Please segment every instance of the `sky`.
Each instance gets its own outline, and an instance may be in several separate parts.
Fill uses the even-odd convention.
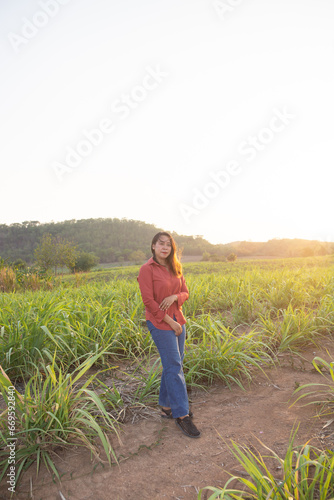
[[[0,225],[33,220],[43,222],[93,218],[122,218],[140,220],[180,234],[201,235],[214,244],[243,240],[264,241],[274,238],[300,238],[334,241],[333,209],[334,21],[334,0],[128,0],[19,0],[8,2],[0,0],[0,98],[1,102],[0,143],[1,192]]]

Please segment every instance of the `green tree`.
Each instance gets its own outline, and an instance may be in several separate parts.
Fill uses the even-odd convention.
[[[234,262],[237,258],[236,254],[235,253],[231,253],[226,257],[227,261],[232,262]]]
[[[68,267],[69,269],[74,265],[76,257],[76,248],[71,242],[59,237],[54,237],[50,234],[45,234],[35,251],[35,258],[39,267],[46,271],[53,268],[56,275],[58,267]]]
[[[76,249],[75,245],[71,242],[59,237],[55,239],[55,263],[54,261],[55,274],[57,271],[57,267],[67,267],[69,270],[74,265],[77,255]]]
[[[40,268],[46,271],[52,268],[54,264],[54,238],[49,234],[45,234],[42,239],[39,245],[35,250],[34,254],[38,265]]]
[[[210,259],[210,253],[208,252],[203,252],[202,261],[209,261]]]

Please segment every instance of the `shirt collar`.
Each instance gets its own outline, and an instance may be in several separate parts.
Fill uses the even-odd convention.
[[[166,269],[166,268],[167,267],[163,266],[156,261],[155,261],[153,257],[152,257],[146,262],[150,265],[156,265],[160,267],[162,267]]]

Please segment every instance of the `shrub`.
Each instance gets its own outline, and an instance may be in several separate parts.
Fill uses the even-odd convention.
[[[77,255],[77,256],[74,263],[70,266],[70,270],[73,272],[88,271],[95,266],[96,266],[99,261],[99,259],[95,254],[91,253],[82,252]]]
[[[14,261],[12,265],[14,269],[17,269],[22,270],[26,269],[27,265],[27,263],[22,259],[16,259],[18,260]]]

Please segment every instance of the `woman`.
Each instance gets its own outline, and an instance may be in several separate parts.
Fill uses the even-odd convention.
[[[189,415],[189,404],[183,370],[184,347],[186,334],[185,325],[186,321],[183,315],[181,306],[190,296],[182,272],[182,267],[176,255],[176,245],[171,235],[166,232],[159,232],[153,238],[151,248],[153,256],[140,269],[138,280],[145,309],[147,324],[160,355],[163,369],[162,373],[159,398],[159,404],[162,408],[162,417],[175,419],[176,423],[187,436],[194,438],[200,437],[200,432],[192,422],[192,414]]]

